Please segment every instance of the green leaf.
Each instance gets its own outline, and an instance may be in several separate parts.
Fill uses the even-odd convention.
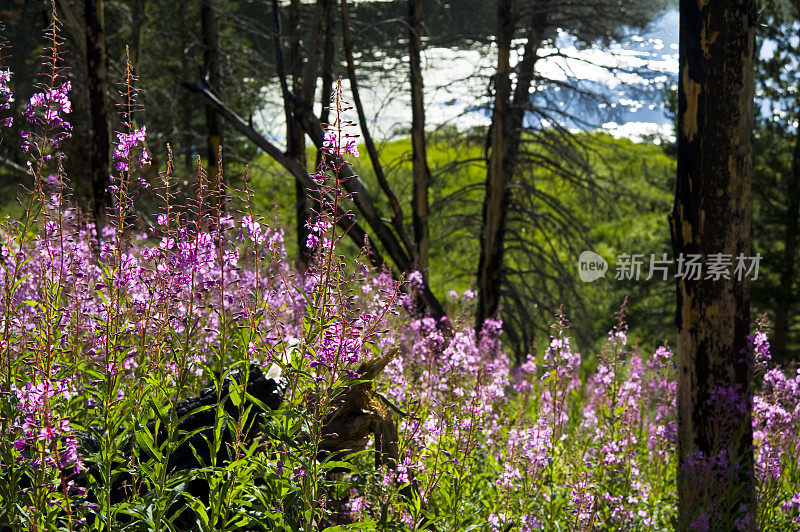
[[[357,472],[358,468],[354,464],[347,462],[331,460],[323,462],[320,466],[320,471],[325,471],[336,468],[340,468],[345,469],[352,472]]]

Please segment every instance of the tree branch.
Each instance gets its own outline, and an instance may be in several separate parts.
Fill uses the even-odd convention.
[[[182,86],[201,98],[238,131],[253,142],[268,155],[285,168],[311,193],[319,193],[318,185],[297,160],[287,155],[267,139],[252,128],[239,116],[218,99],[209,89],[201,84],[195,84],[187,82],[181,82]],[[346,231],[359,247],[364,247],[373,266],[380,268],[386,267],[386,263],[379,251],[370,240],[365,230],[357,223],[351,220],[351,216],[340,208],[336,214],[339,227]],[[393,277],[398,277],[393,271]]]

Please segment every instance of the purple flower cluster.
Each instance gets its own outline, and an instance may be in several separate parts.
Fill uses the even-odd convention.
[[[321,238],[323,242],[322,248],[326,249],[330,247],[333,242],[325,237],[333,226],[333,224],[330,220],[319,217],[313,223],[309,220],[306,225],[306,228],[309,229],[306,245],[309,249],[314,250],[318,248]]]
[[[535,479],[541,475],[553,459],[552,425],[541,419],[535,427],[523,428],[512,428],[508,430],[506,454],[502,471],[496,485],[507,488],[521,488],[523,483]]]
[[[1,21],[0,24],[0,110],[5,111],[9,111],[11,107],[10,104],[14,102],[14,95],[10,85],[12,74],[9,68],[3,68],[5,61],[5,52],[8,47],[8,41],[4,38],[5,28]],[[13,116],[4,117],[0,116],[0,127],[10,127],[13,123]]]
[[[71,125],[64,119],[64,115],[70,114],[72,110],[71,102],[69,98],[69,94],[72,88],[71,82],[67,79],[57,87],[42,92],[38,92],[31,96],[27,107],[23,114],[27,119],[29,123],[33,124],[38,121],[47,126],[55,128],[59,127],[67,131],[71,130]]]
[[[40,134],[29,131],[21,131],[23,141],[21,147],[26,152],[33,150],[43,162],[50,161],[52,153],[46,153],[50,149],[57,149],[62,141],[70,137],[72,126],[64,117],[72,111],[69,95],[72,88],[70,80],[65,80],[58,87],[46,89],[31,96],[29,103],[23,114],[31,125],[38,125],[44,132]]]
[[[325,133],[323,141],[323,150],[333,156],[350,155],[354,157],[359,157],[359,153],[356,142],[353,138],[342,138],[334,131],[329,131]]]
[[[65,116],[72,112],[72,105],[69,96],[73,86],[64,74],[65,68],[62,64],[62,54],[61,47],[63,42],[59,34],[59,21],[54,17],[43,33],[48,44],[46,55],[42,56],[44,66],[47,71],[39,74],[44,81],[35,84],[35,92],[30,98],[23,114],[31,128],[21,131],[22,140],[21,147],[25,153],[30,153],[33,161],[38,165],[47,164],[55,156],[62,155],[57,150],[62,142],[71,136],[72,125]],[[10,72],[6,77],[10,79]]]
[[[143,125],[137,129],[135,129],[130,133],[116,132],[118,141],[113,154],[113,158],[117,161],[116,169],[121,172],[127,172],[130,168],[130,163],[134,158],[133,153],[138,151],[137,163],[140,168],[150,164],[150,158],[147,152],[145,139],[146,137],[146,126]]]
[[[0,68],[0,110],[10,110],[10,104],[14,102],[14,95],[10,86],[10,82],[12,74],[10,69],[4,69]],[[9,127],[13,124],[13,117],[10,116],[0,119],[0,126]]]
[[[15,391],[21,415],[16,424],[22,435],[15,440],[14,447],[19,451],[33,448],[31,459],[34,467],[49,467],[59,470],[69,466],[79,466],[79,459],[76,440],[71,434],[70,420],[59,416],[56,408],[59,396],[68,401],[71,397],[70,380],[52,381],[47,379],[37,384],[27,383]]]

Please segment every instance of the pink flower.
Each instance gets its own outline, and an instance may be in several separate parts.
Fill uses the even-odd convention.
[[[356,142],[353,140],[348,140],[345,146],[344,153],[351,155],[354,157],[359,157],[359,153]]]

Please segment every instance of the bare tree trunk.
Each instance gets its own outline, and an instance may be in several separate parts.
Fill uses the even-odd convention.
[[[325,27],[329,2],[334,0],[317,0],[313,16],[312,27],[307,31],[312,36],[305,64],[305,68],[299,94],[299,103],[303,108],[304,112],[312,111],[317,79],[319,75],[319,65],[322,54]]]
[[[515,9],[515,0],[498,0],[498,31],[497,35],[498,57],[497,69],[494,80],[494,105],[490,130],[490,150],[482,218],[483,222],[480,238],[480,252],[477,278],[478,300],[476,315],[476,330],[480,330],[485,320],[493,316],[498,311],[502,279],[503,239],[505,228],[505,215],[509,202],[508,177],[503,163],[508,149],[508,139],[509,99],[511,94],[510,65],[510,49],[514,31]]]
[[[215,11],[214,0],[201,0],[201,17],[204,52],[204,67],[208,84],[215,93],[220,94],[221,84],[221,73],[218,24]],[[220,147],[222,146],[222,125],[220,117],[212,107],[206,105],[207,145],[208,175],[214,189],[222,162],[219,158]]]
[[[179,137],[183,144],[184,166],[184,172],[187,174],[193,172],[194,158],[191,147],[196,144],[192,129],[192,119],[196,110],[189,102],[182,100],[178,100],[179,110],[176,114],[176,119],[175,130],[180,132]],[[182,50],[189,50],[192,45],[193,38],[187,25],[181,24],[178,31]],[[181,65],[181,75],[184,80],[189,76],[190,68],[189,55],[184,53],[180,59]],[[185,2],[178,2],[176,8],[176,18],[179,20],[186,20],[189,15],[187,11],[188,4]]]
[[[423,80],[421,68],[422,0],[409,0],[409,53],[412,123],[411,130],[413,169],[412,206],[415,247],[415,256],[416,266],[423,275],[424,283],[428,282],[430,242],[428,218],[429,210],[429,201],[428,194],[431,181],[431,176],[427,161],[425,134],[425,117],[423,93]]]
[[[488,141],[489,149],[483,213],[483,223],[480,238],[480,254],[477,278],[478,302],[476,313],[476,331],[480,331],[485,320],[494,316],[498,312],[503,283],[503,264],[506,217],[510,201],[510,183],[516,169],[525,113],[530,104],[529,100],[540,37],[540,24],[547,19],[531,12],[526,31],[526,39],[522,60],[516,65],[517,81],[512,97],[510,55],[511,43],[514,33],[514,24],[518,17],[515,0],[500,0],[498,14],[498,30],[497,34],[498,54],[497,70],[494,80],[494,105]]]
[[[76,52],[82,56],[86,56],[86,39],[85,32],[81,30],[84,26],[81,22],[78,9],[81,3],[67,0],[53,0],[59,14],[61,23],[69,36],[71,43],[75,46]],[[45,20],[50,20],[51,3],[45,0],[40,0],[43,10]]]
[[[677,276],[678,378],[678,464],[679,530],[695,530],[703,519],[714,530],[733,530],[735,519],[748,520],[745,529],[755,530],[756,499],[753,463],[751,416],[752,403],[751,380],[752,368],[747,341],[750,325],[750,298],[747,274],[739,281],[735,268],[739,256],[749,255],[750,183],[752,160],[754,26],[757,8],[754,0],[680,1],[680,60],[677,185],[674,207],[670,219],[675,257],[700,254],[706,264],[716,253],[733,260],[730,279],[712,280],[704,271],[698,280]]]
[[[296,98],[301,89],[303,72],[302,67],[303,63],[302,50],[300,44],[302,5],[299,0],[292,0],[289,9],[289,21],[290,57],[292,84],[292,88],[290,92],[286,81],[279,38],[280,34],[278,8],[277,1],[273,1],[276,38],[275,44],[278,61],[278,71],[283,94],[286,125],[287,147],[287,155],[296,160],[304,170],[306,169],[305,150],[305,137],[302,129],[294,117],[293,110]],[[307,203],[307,192],[300,179],[295,179],[295,219],[297,235],[297,255],[296,260],[299,271],[304,271],[309,263],[312,251],[308,246],[308,238],[309,230],[307,226],[310,215]]]
[[[800,131],[796,135],[792,158],[792,163],[787,190],[789,204],[786,213],[786,227],[784,237],[784,247],[783,268],[780,275],[780,291],[776,309],[774,335],[771,344],[773,359],[781,363],[788,363],[792,358],[787,349],[789,329],[790,312],[794,296],[797,254],[800,211]]]
[[[333,75],[334,49],[335,18],[334,1],[328,1],[326,5],[325,20],[325,34],[323,48],[323,57],[320,76],[321,80],[321,91],[320,100],[321,104],[320,119],[320,123],[327,124],[329,121],[331,101],[333,89]],[[322,151],[317,151],[315,168],[318,168],[322,162]]]
[[[110,169],[110,142],[111,128],[108,113],[108,95],[107,64],[104,23],[104,9],[103,0],[85,0],[87,80],[90,102],[91,124],[90,171],[93,195],[93,209],[95,221],[98,230],[106,224],[105,212],[108,202],[107,186]]]

